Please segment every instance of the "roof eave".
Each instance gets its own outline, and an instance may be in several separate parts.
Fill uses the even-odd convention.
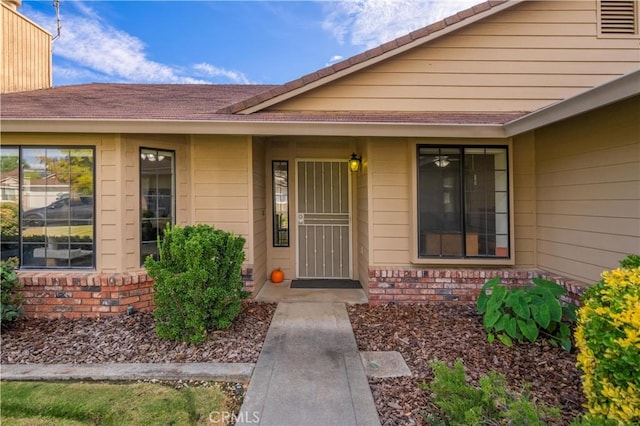
[[[143,134],[155,133],[172,134],[190,134],[249,135],[256,136],[279,135],[347,136],[358,137],[372,136],[389,137],[463,137],[486,138],[506,138],[503,124],[458,124],[354,122],[280,121],[183,121],[161,120],[106,120],[84,119],[12,119],[2,118],[2,133],[120,133]]]
[[[551,124],[581,114],[591,111],[596,109],[640,94],[640,70],[635,70],[620,77],[577,95],[566,99],[507,123],[504,127],[507,136],[513,136]]]

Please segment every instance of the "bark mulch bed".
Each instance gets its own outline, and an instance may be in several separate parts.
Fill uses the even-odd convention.
[[[583,398],[580,385],[580,375],[575,365],[575,355],[542,343],[529,344],[508,348],[499,343],[489,344],[481,323],[482,319],[471,305],[432,304],[428,305],[359,305],[347,306],[360,351],[397,351],[402,354],[414,377],[369,380],[382,425],[424,425],[422,415],[431,404],[428,394],[418,387],[418,383],[431,380],[433,376],[427,362],[437,359],[451,364],[458,358],[463,360],[468,375],[473,382],[491,369],[506,375],[508,385],[518,390],[524,382],[531,383],[533,400],[549,405],[561,406],[563,418],[556,424],[569,424],[571,419],[582,411]],[[147,313],[135,313],[129,316],[74,320],[66,319],[47,320],[41,319],[20,320],[2,332],[1,363],[96,363],[119,362],[159,363],[168,362],[256,362],[273,315],[277,305],[245,301],[243,311],[228,330],[212,332],[207,340],[199,345],[162,340],[155,335],[153,316]]]
[[[113,363],[217,362],[256,363],[277,304],[269,304],[245,301],[242,312],[234,321],[229,329],[211,332],[206,341],[198,345],[161,339],[156,336],[153,314],[137,312],[133,314],[95,319],[36,319],[20,320],[2,332],[2,348],[0,359],[1,364],[28,363]]]
[[[383,425],[402,425],[425,424],[422,415],[432,406],[427,393],[418,387],[418,383],[432,380],[433,374],[428,362],[432,360],[444,361],[451,366],[457,358],[463,361],[467,375],[473,383],[477,383],[477,379],[489,371],[494,370],[505,375],[508,387],[516,391],[525,383],[532,384],[531,395],[534,401],[550,406],[560,406],[563,416],[555,424],[569,424],[574,417],[583,412],[582,405],[584,401],[581,389],[580,373],[576,366],[576,355],[559,348],[552,347],[543,342],[507,347],[498,342],[489,345],[482,324],[482,318],[472,305],[430,304],[426,305],[384,305],[380,306],[358,305],[349,306],[348,310],[359,349],[363,351],[396,351],[401,352],[414,377],[370,379],[370,384],[379,414]]]

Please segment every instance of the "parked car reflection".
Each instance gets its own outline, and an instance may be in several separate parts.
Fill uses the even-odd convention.
[[[87,225],[92,224],[94,213],[93,197],[87,196],[82,196],[73,198],[68,197],[59,199],[45,207],[31,209],[24,212],[22,218],[23,224],[28,227],[51,226],[78,225]]]

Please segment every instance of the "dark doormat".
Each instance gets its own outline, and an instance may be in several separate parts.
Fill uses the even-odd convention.
[[[360,282],[355,280],[341,279],[293,279],[290,288],[307,289],[362,289]]]

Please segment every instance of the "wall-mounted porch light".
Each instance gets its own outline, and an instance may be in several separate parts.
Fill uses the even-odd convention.
[[[349,169],[353,172],[358,172],[360,168],[361,164],[362,157],[361,156],[357,156],[355,152],[351,154],[351,157],[348,162],[349,166]]]

